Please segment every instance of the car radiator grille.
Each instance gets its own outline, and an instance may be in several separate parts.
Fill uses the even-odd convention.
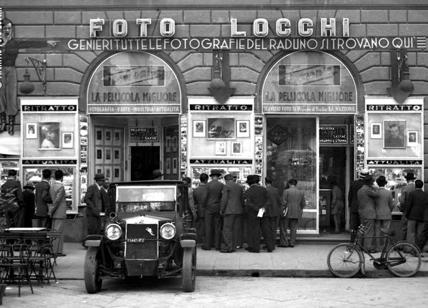
[[[126,251],[125,255],[126,259],[158,259],[158,224],[127,224],[126,228]]]

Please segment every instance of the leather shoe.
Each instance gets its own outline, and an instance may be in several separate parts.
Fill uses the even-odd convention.
[[[205,246],[200,247],[204,250],[210,250],[212,249]]]

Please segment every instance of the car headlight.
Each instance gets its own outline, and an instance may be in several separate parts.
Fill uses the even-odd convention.
[[[117,224],[110,224],[106,226],[105,231],[105,236],[110,240],[116,240],[120,238],[122,234],[122,230],[120,226]]]
[[[160,229],[160,233],[161,237],[167,240],[173,239],[176,233],[176,227],[171,223],[164,223]]]

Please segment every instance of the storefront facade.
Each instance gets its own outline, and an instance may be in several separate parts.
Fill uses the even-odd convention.
[[[425,179],[424,153],[425,99],[428,93],[426,35],[428,7],[415,2],[394,1],[374,6],[368,1],[345,1],[341,4],[324,5],[324,1],[313,1],[310,8],[295,1],[274,5],[267,0],[263,10],[251,0],[245,5],[196,5],[178,1],[144,4],[132,0],[119,6],[108,2],[90,6],[76,0],[48,7],[43,1],[30,5],[8,4],[3,6],[2,15],[13,23],[17,54],[14,65],[20,114],[16,119],[13,134],[6,130],[0,132],[2,179],[8,168],[18,168],[22,182],[35,180],[44,166],[64,169],[69,176],[69,214],[76,215],[84,210],[83,196],[94,175],[102,172],[112,181],[148,179],[154,169],[161,169],[165,178],[174,179],[190,176],[196,186],[200,173],[215,169],[234,174],[242,183],[250,173],[272,178],[275,186],[283,190],[288,179],[297,178],[299,188],[305,190],[306,204],[300,226],[300,233],[317,234],[332,230],[330,187],[324,183],[335,177],[346,195],[359,169],[368,168],[375,175],[385,174],[389,187],[398,196],[407,172],[413,172],[421,179]],[[52,129],[56,134],[54,147],[45,149],[42,144],[46,129]],[[348,206],[343,214],[343,227],[348,228]],[[2,49],[3,55],[11,52],[6,42]]]

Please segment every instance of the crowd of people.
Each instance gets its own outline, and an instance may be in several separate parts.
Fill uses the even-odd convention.
[[[275,248],[278,226],[280,231],[279,247],[294,247],[296,240],[296,234],[298,223],[305,205],[304,192],[296,188],[297,180],[289,179],[287,189],[282,193],[276,187],[272,186],[272,179],[265,178],[266,187],[262,186],[258,175],[247,175],[246,186],[236,183],[236,177],[228,173],[224,177],[225,184],[220,181],[222,175],[221,171],[213,169],[209,175],[203,172],[199,178],[200,182],[198,187],[193,190],[189,189],[192,210],[198,238],[201,248],[205,250],[215,249],[225,253],[230,253],[240,248],[245,248],[248,252],[258,253],[262,248],[271,253]],[[184,181],[190,186],[191,179],[185,177]]]
[[[394,204],[393,192],[385,187],[387,183],[385,176],[381,175],[374,179],[367,170],[363,170],[360,174],[358,179],[352,183],[348,196],[350,211],[351,241],[354,241],[359,225],[362,224],[365,226],[365,238],[363,242],[364,247],[372,252],[378,252],[382,250],[383,246],[383,236],[388,233],[390,229]],[[421,251],[427,242],[428,238],[428,193],[423,191],[423,181],[416,179],[415,174],[409,171],[406,175],[407,184],[402,190],[399,199],[399,208],[402,213],[401,226],[401,235],[403,240],[406,240],[418,246]]]
[[[17,178],[17,171],[12,169],[8,171],[8,176],[6,181],[1,187],[1,227],[5,228],[14,227],[37,227],[46,228],[56,232],[60,235],[55,238],[53,242],[53,247],[54,251],[57,256],[63,256],[63,233],[67,207],[65,190],[63,182],[64,174],[62,170],[56,170],[52,179],[52,171],[49,169],[42,170],[42,180],[35,185],[30,182],[26,183],[22,191],[21,183]]]

